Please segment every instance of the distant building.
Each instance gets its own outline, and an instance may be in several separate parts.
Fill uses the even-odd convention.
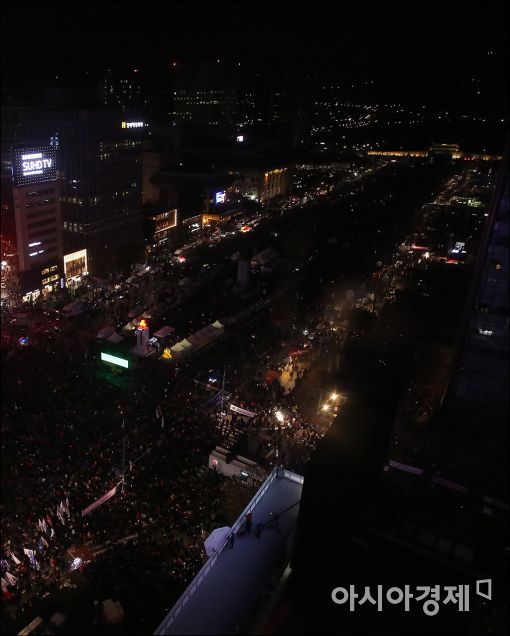
[[[113,110],[66,110],[55,108],[51,110],[25,111],[21,112],[22,134],[27,145],[48,144],[58,149],[58,172],[61,189],[61,203],[65,253],[73,253],[83,249],[87,249],[89,273],[103,275],[135,262],[143,246],[142,217],[142,143],[145,125],[138,117]]]
[[[122,73],[109,69],[104,73],[104,78],[99,87],[101,101],[104,105],[125,111],[136,112],[140,112],[144,106],[144,101],[142,97],[142,89],[140,79],[140,69],[135,69]]]
[[[239,67],[219,60],[197,64],[178,63],[172,68],[173,78],[173,110],[171,114],[171,121],[174,125],[183,124],[204,124],[212,126],[236,125],[238,117],[239,81]],[[247,101],[245,108],[249,105]]]

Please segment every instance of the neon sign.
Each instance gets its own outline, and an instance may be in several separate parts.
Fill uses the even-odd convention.
[[[122,121],[120,126],[124,129],[139,128],[143,128],[145,124],[143,123],[145,122],[130,122]]]

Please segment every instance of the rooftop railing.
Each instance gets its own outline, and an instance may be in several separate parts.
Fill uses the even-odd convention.
[[[219,547],[216,553],[208,559],[186,589],[162,622],[154,632],[154,636],[162,636],[168,633],[169,628],[201,584],[230,540],[231,534],[235,535],[244,523],[246,515],[255,508],[266,492],[271,484],[276,478],[280,479],[285,478],[303,485],[304,478],[283,468],[275,467],[267,477],[254,497],[240,515],[234,525],[232,526],[231,531]]]

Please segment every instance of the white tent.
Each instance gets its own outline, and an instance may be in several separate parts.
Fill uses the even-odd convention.
[[[211,324],[211,325],[217,329],[224,329],[224,325],[223,325],[217,320]]]
[[[124,340],[124,338],[119,334],[114,331],[107,339],[109,342],[118,343]]]
[[[217,553],[231,532],[231,527],[226,527],[216,528],[206,539],[204,543],[204,548],[206,553],[208,557],[210,557]]]
[[[107,623],[115,625],[121,623],[124,617],[124,611],[120,602],[109,599],[103,601],[103,609],[105,618]]]
[[[114,327],[111,325],[106,325],[99,331],[96,337],[97,339],[101,339],[108,338],[114,331]]]
[[[154,337],[163,338],[174,332],[174,328],[166,325],[154,333]]]
[[[185,351],[184,349],[179,343],[177,343],[171,347],[172,356],[173,355],[178,357]]]

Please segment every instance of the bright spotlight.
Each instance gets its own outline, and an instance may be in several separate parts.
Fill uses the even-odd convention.
[[[283,422],[284,420],[284,416],[282,412],[278,410],[278,411],[275,412],[275,415],[277,419],[279,422]]]

